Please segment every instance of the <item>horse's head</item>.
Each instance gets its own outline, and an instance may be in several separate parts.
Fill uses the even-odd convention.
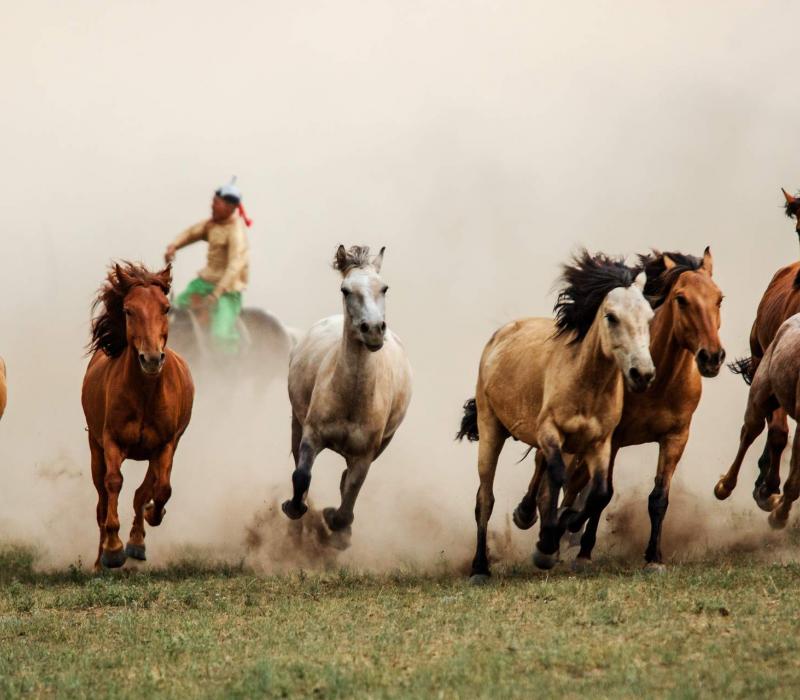
[[[142,266],[129,263],[115,264],[110,271],[96,301],[96,305],[102,304],[103,312],[94,319],[92,327],[92,350],[101,349],[112,357],[119,356],[127,346],[135,352],[142,371],[148,375],[158,375],[164,366],[169,326],[168,317],[170,306],[167,296],[171,285],[171,270],[169,266],[160,272],[152,273]]]
[[[676,253],[656,254],[642,258],[648,275],[647,295],[655,307],[666,305],[673,315],[673,333],[682,347],[693,354],[699,371],[704,377],[714,377],[718,375],[726,356],[719,334],[723,294],[712,278],[713,270],[713,260],[710,249],[706,248],[702,258]]]
[[[782,188],[786,203],[785,204],[785,212],[787,217],[796,219],[796,231],[799,237],[800,235],[800,217],[798,217],[798,212],[800,209],[800,199],[797,198],[789,194],[786,190]]]
[[[643,295],[646,276],[626,266],[623,261],[598,254],[593,256],[584,250],[571,264],[564,267],[563,280],[568,284],[560,293],[555,307],[558,333],[574,332],[573,343],[581,342],[594,325],[597,329],[603,354],[612,357],[619,368],[629,389],[638,392],[646,390],[655,378],[655,368],[650,353],[649,323],[653,316],[652,308]]]
[[[354,246],[347,250],[341,244],[337,250],[333,265],[342,275],[341,293],[342,291],[345,322],[345,332],[349,333],[373,353],[383,347],[386,329],[385,314],[385,298],[388,287],[381,278],[380,274],[385,248],[381,248],[378,256],[370,257],[368,246]]]

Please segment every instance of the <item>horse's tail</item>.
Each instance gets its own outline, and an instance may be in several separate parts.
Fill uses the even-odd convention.
[[[462,418],[460,428],[456,436],[456,440],[462,440],[466,437],[468,441],[478,441],[479,439],[477,406],[474,397],[465,402],[463,407],[464,411],[464,415]]]
[[[745,358],[740,358],[728,364],[730,371],[734,374],[741,375],[747,385],[751,385],[755,372],[753,357],[743,357]]]

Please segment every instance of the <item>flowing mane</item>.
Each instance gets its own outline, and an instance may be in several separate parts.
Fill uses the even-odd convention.
[[[346,252],[344,256],[336,255],[332,264],[333,268],[339,271],[344,275],[350,270],[354,268],[365,268],[372,264],[372,259],[370,256],[370,250],[369,246],[360,246],[356,245],[350,247]]]
[[[110,357],[118,357],[127,346],[126,324],[123,303],[130,290],[137,286],[158,286],[165,294],[169,293],[171,285],[171,266],[158,273],[151,272],[143,265],[124,261],[110,266],[107,276],[92,305],[92,313],[102,306],[101,312],[93,318],[91,326],[91,339],[88,349],[89,355],[101,350]]]
[[[639,262],[645,273],[647,278],[644,295],[651,305],[655,309],[664,303],[681,274],[688,271],[696,271],[702,269],[703,259],[678,252],[668,252],[664,253],[654,250],[651,254],[639,255]],[[668,270],[664,261],[665,256],[669,258],[676,264]]]
[[[608,257],[603,254],[590,255],[585,249],[574,257],[571,263],[564,266],[561,279],[566,285],[559,293],[554,309],[557,329],[556,337],[569,333],[575,333],[571,343],[578,343],[586,336],[594,321],[601,304],[610,291],[618,287],[630,287],[639,271],[628,267],[621,258]]]

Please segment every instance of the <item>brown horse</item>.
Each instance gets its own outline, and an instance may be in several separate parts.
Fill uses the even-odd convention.
[[[784,321],[800,311],[800,262],[796,262],[778,270],[772,278],[760,301],[750,335],[751,356],[737,361],[730,366],[733,372],[742,375],[747,384],[751,384],[766,350]],[[778,407],[769,418],[768,436],[764,450],[758,461],[759,474],[754,487],[753,496],[756,502],[763,510],[770,511],[772,506],[771,496],[780,492],[780,464],[782,454],[788,442],[789,427],[786,412],[782,407]],[[785,198],[785,212],[787,217],[798,219],[800,200],[782,190]],[[736,483],[727,483],[721,479],[714,490],[718,499],[727,499]],[[800,236],[800,220],[795,229]]]
[[[654,313],[642,294],[646,277],[617,260],[584,252],[564,269],[563,280],[565,284],[556,304],[556,319],[530,318],[511,322],[493,334],[481,357],[475,399],[467,402],[459,436],[479,441],[478,468],[480,483],[476,499],[477,547],[472,567],[472,582],[480,583],[488,579],[487,529],[494,502],[493,485],[498,457],[509,435],[539,449],[538,464],[546,465],[547,478],[538,500],[542,521],[540,535],[534,554],[534,563],[540,568],[551,568],[557,562],[560,521],[557,515],[558,499],[573,457],[587,466],[592,489],[581,517],[585,518],[606,499],[607,476],[612,434],[622,414],[624,383],[635,391],[644,391],[654,379],[654,368],[650,353],[649,323]]]
[[[650,350],[656,369],[656,380],[643,394],[626,391],[622,416],[613,434],[609,470],[609,488],[601,507],[588,519],[576,564],[586,563],[590,560],[602,511],[613,495],[612,475],[617,453],[623,447],[655,442],[660,446],[654,487],[649,497],[648,507],[651,523],[651,533],[645,556],[648,568],[663,569],[660,545],[662,526],[667,509],[671,481],[688,439],[692,418],[702,394],[702,377],[717,377],[726,356],[719,337],[720,311],[723,295],[712,278],[713,262],[710,250],[706,248],[703,259],[674,252],[639,256],[647,277],[645,294],[655,311],[650,327]],[[578,495],[589,480],[585,470],[575,470],[564,499],[562,518],[574,532],[583,524],[571,510]],[[531,503],[535,495],[528,493],[515,511],[515,524],[530,527]]]
[[[191,374],[183,359],[167,347],[169,303],[167,297],[171,284],[170,266],[158,273],[152,273],[142,266],[124,262],[111,268],[92,308],[103,307],[92,323],[91,358],[83,381],[82,403],[88,427],[92,475],[98,494],[97,521],[100,531],[100,543],[95,569],[121,567],[128,556],[141,560],[146,560],[144,518],[152,526],[160,525],[165,513],[164,507],[171,494],[170,477],[175,450],[190,421],[194,392]],[[148,470],[134,497],[134,519],[128,543],[124,550],[119,535],[118,500],[123,480],[121,472],[122,461],[129,459],[149,461]]]
[[[800,416],[800,313],[791,317],[781,325],[773,341],[768,347],[755,372],[750,389],[746,411],[741,433],[739,450],[728,472],[720,480],[716,489],[727,496],[735,486],[739,469],[748,448],[763,430],[769,416],[779,408],[797,421]],[[783,496],[774,493],[770,498],[770,509],[769,523],[774,528],[785,527],[792,504],[800,495],[800,431],[796,431],[792,452],[790,472],[785,484]]]

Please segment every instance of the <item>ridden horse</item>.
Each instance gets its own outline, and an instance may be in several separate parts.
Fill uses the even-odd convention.
[[[194,389],[190,372],[183,359],[167,347],[169,303],[167,297],[171,284],[171,268],[153,274],[141,265],[125,263],[112,266],[92,308],[102,308],[92,323],[91,358],[83,382],[82,403],[87,422],[93,481],[98,493],[97,520],[100,531],[100,543],[95,569],[121,567],[128,556],[141,560],[146,560],[144,518],[152,527],[161,524],[165,512],[164,507],[171,494],[170,477],[175,451],[191,417]],[[121,467],[124,459],[147,460],[149,464],[144,480],[134,495],[134,519],[128,543],[124,549],[119,536],[118,500],[123,481]]]
[[[341,503],[338,509],[326,508],[322,515],[331,531],[342,534],[333,544],[342,548],[348,545],[355,502],[372,463],[385,449],[403,420],[411,398],[411,369],[399,338],[385,324],[385,296],[388,288],[379,275],[385,248],[374,258],[370,257],[368,247],[354,246],[347,250],[340,244],[333,265],[342,275],[341,290],[344,314],[324,319],[316,323],[291,353],[288,384],[292,410],[292,451],[295,463],[293,475],[293,498],[283,503],[282,509],[290,519],[300,519],[307,511],[305,500],[310,484],[312,467],[318,454],[326,448],[342,455],[347,465],[340,482]]]
[[[800,311],[800,262],[795,262],[778,270],[771,280],[760,301],[750,335],[751,357],[741,359],[731,364],[731,371],[741,375],[747,384],[751,383],[766,350],[784,321]],[[778,407],[769,418],[767,441],[762,454],[758,461],[759,473],[754,488],[753,497],[760,508],[769,512],[773,506],[771,496],[780,492],[780,464],[782,454],[788,442],[789,427],[786,412],[783,407]],[[787,217],[797,219],[796,232],[800,237],[800,200],[782,189],[785,199],[785,213]],[[726,485],[721,479],[714,491],[718,499],[726,499],[735,484]]]
[[[748,448],[763,430],[770,415],[780,408],[795,420],[800,419],[800,314],[795,314],[782,324],[757,367],[750,388],[744,422],[741,430],[740,445],[734,461],[727,473],[720,480],[716,488],[727,496],[735,488],[738,472]],[[784,485],[783,495],[773,494],[769,497],[770,513],[768,520],[771,526],[777,529],[785,527],[792,504],[800,494],[800,432],[796,430],[792,450],[790,473]]]
[[[592,489],[581,517],[585,521],[606,499],[611,437],[622,413],[624,383],[636,391],[644,391],[653,380],[655,371],[649,350],[649,323],[654,313],[642,293],[645,286],[645,275],[629,268],[622,261],[584,251],[562,270],[565,287],[560,293],[555,307],[556,319],[530,318],[513,321],[495,332],[482,353],[475,398],[467,402],[458,438],[479,439],[478,471],[481,482],[476,496],[477,550],[472,566],[472,581],[479,584],[488,578],[487,527],[494,503],[493,484],[497,462],[504,443],[509,436],[539,449],[539,462],[546,465],[547,479],[538,490],[541,528],[533,562],[540,568],[550,568],[556,564],[560,538],[557,511],[559,495],[567,475],[566,465],[573,456],[587,466]]]
[[[647,277],[644,293],[655,311],[650,326],[650,352],[656,368],[656,379],[645,392],[637,393],[626,390],[622,416],[613,434],[609,470],[609,487],[605,502],[589,519],[581,540],[581,547],[576,562],[579,566],[590,561],[602,510],[613,496],[613,471],[618,451],[623,447],[656,442],[660,446],[654,486],[648,500],[648,510],[651,522],[651,533],[645,556],[648,568],[658,570],[663,568],[660,544],[663,521],[667,510],[671,481],[688,439],[692,418],[701,397],[703,377],[717,377],[726,356],[719,337],[722,294],[712,278],[713,262],[710,249],[706,248],[702,258],[671,252],[639,256]],[[588,480],[585,470],[575,470],[562,504],[567,511],[574,507],[575,499]],[[514,522],[525,529],[533,524],[531,507],[535,494],[528,493],[515,511]]]

